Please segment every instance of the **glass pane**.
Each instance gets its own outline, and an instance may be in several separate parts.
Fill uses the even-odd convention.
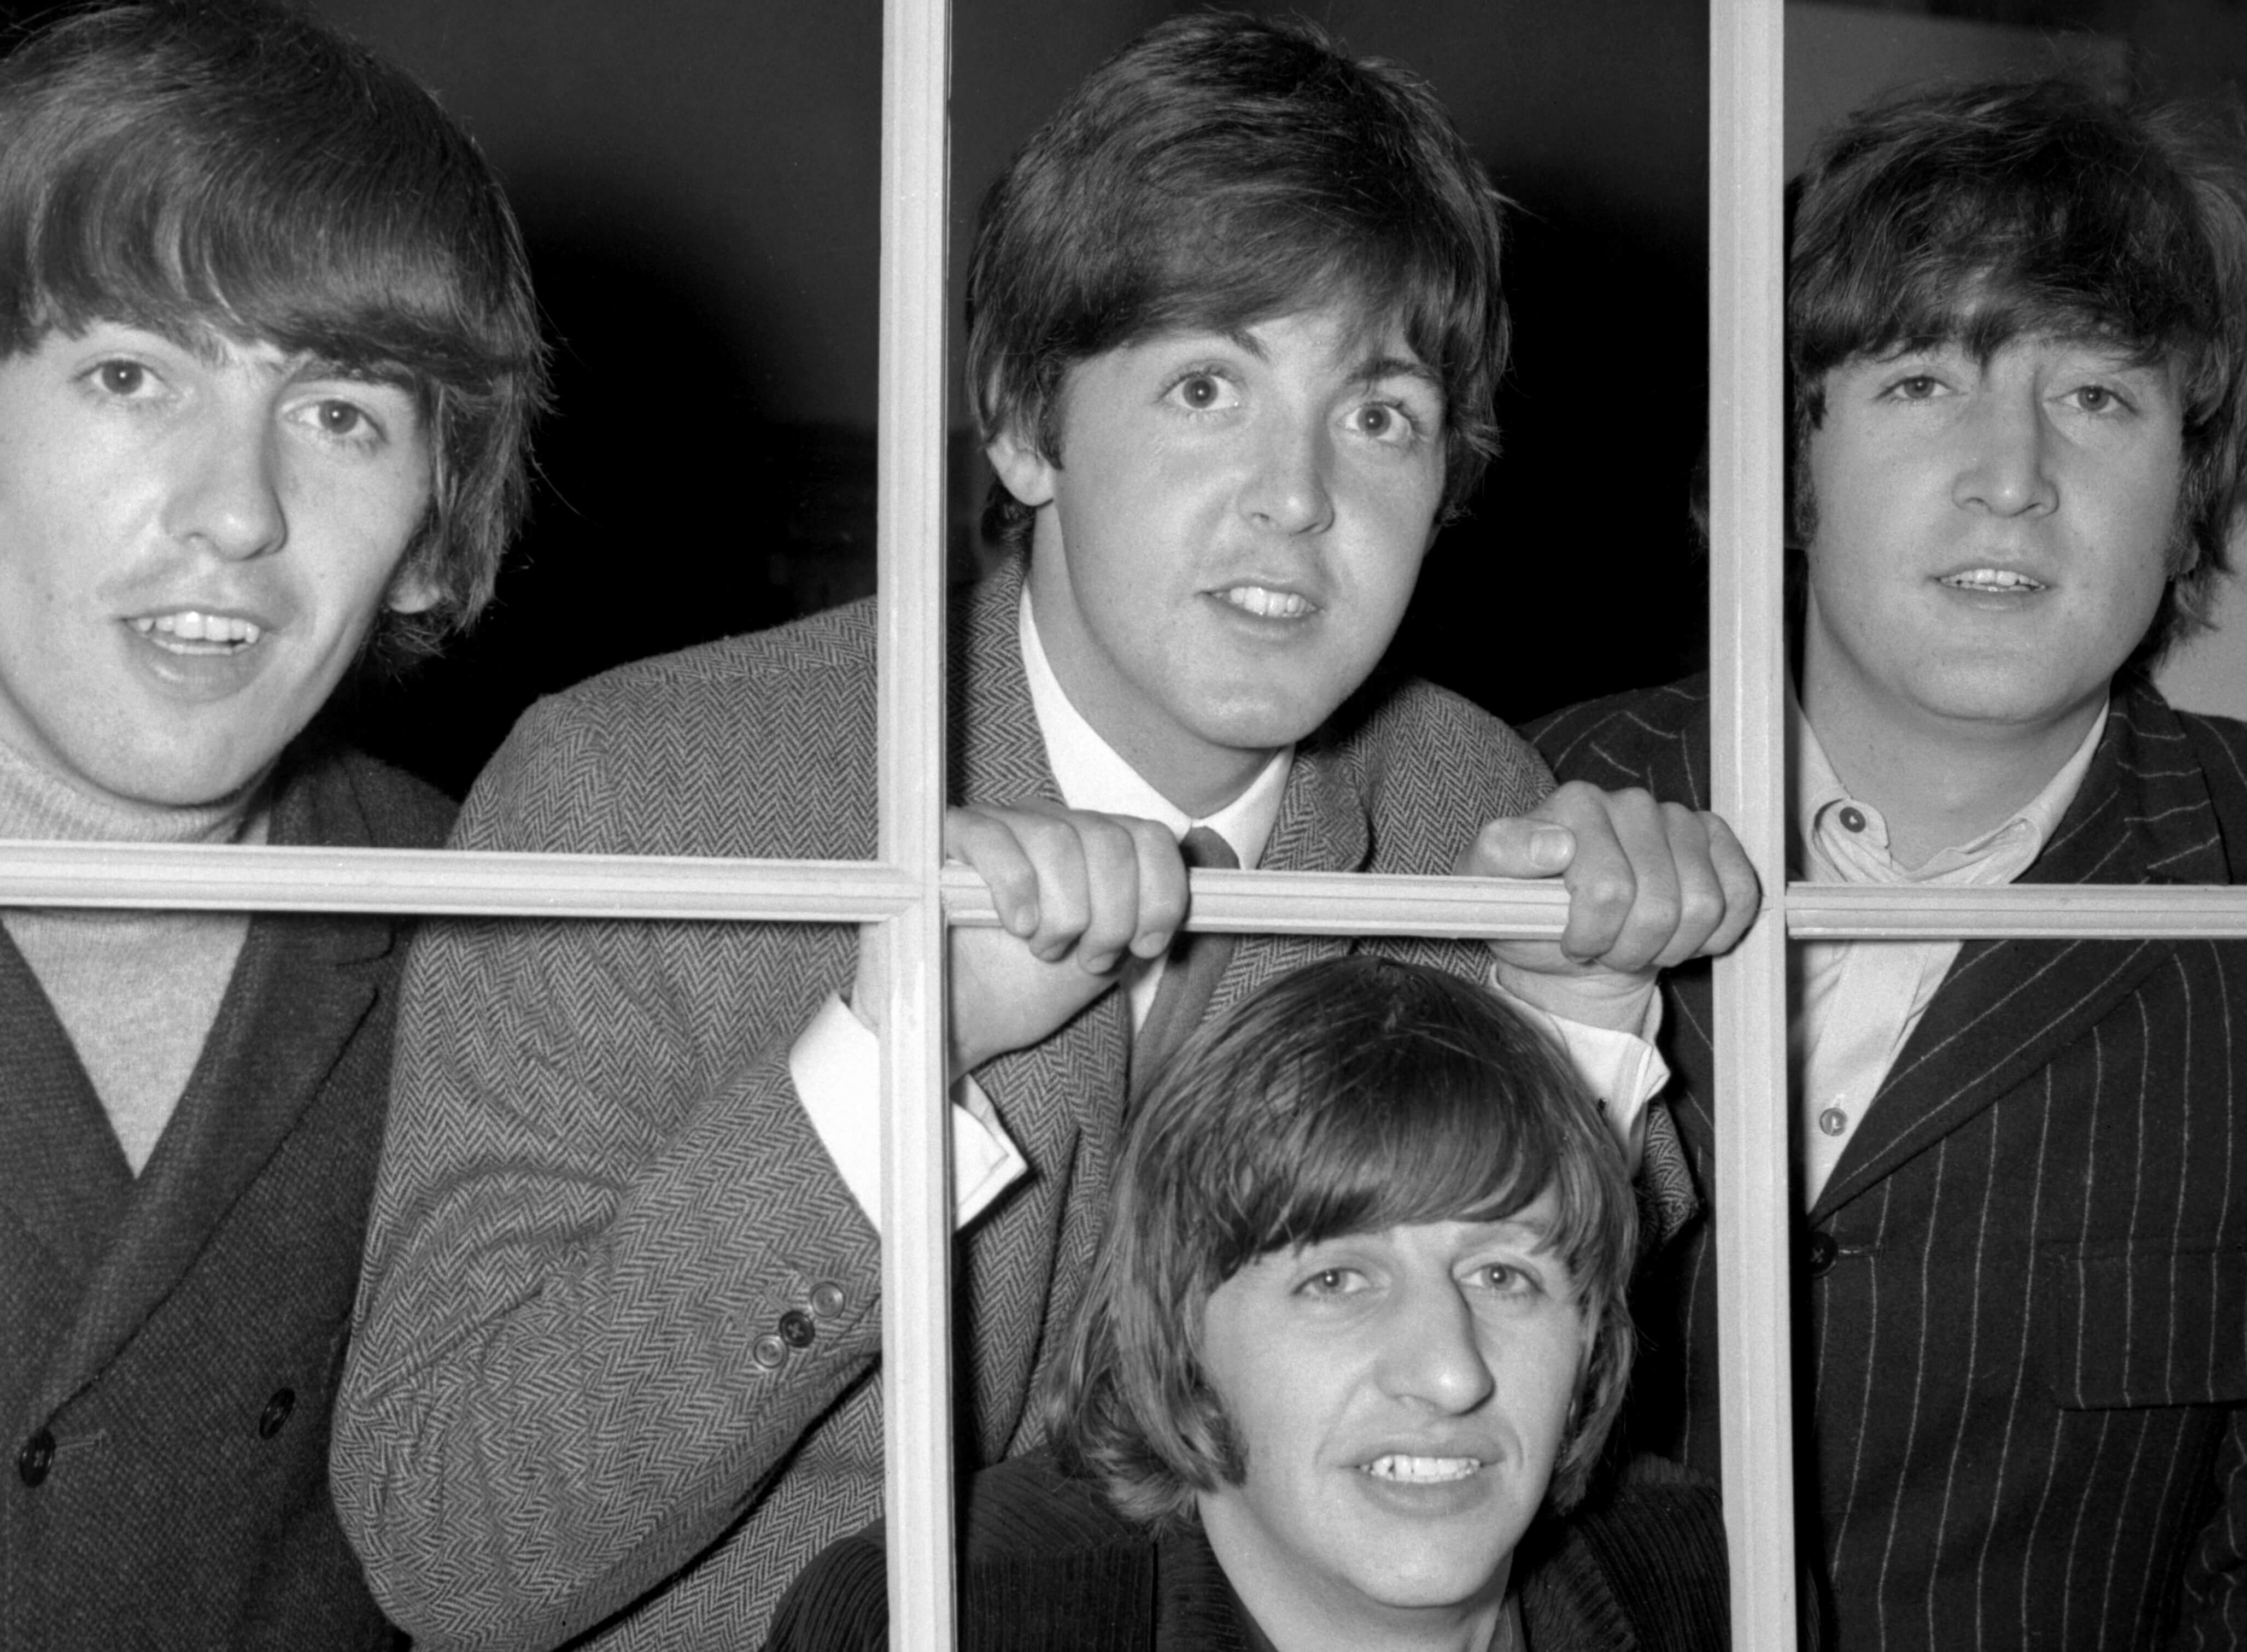
[[[532,509],[484,623],[404,680],[378,684],[346,706],[345,727],[361,744],[461,795],[529,702],[623,663],[780,623],[873,591],[880,23],[877,0],[807,8],[515,3],[434,9],[398,0],[337,0],[319,12],[434,85],[500,172],[522,224],[554,358],[554,413],[538,427]],[[814,853],[774,842],[741,852]],[[662,852],[653,839],[621,846]]]

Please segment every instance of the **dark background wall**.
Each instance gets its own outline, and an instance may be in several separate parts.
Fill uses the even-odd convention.
[[[505,178],[524,223],[557,358],[557,411],[539,433],[536,510],[483,626],[418,677],[365,693],[346,713],[359,738],[460,790],[529,700],[617,662],[777,621],[871,588],[880,6],[868,0],[308,0],[318,12],[414,71],[475,133]],[[1507,275],[1519,345],[1501,405],[1506,447],[1467,519],[1443,534],[1397,645],[1404,662],[1518,720],[1592,693],[1663,679],[1699,663],[1706,576],[1685,509],[1705,408],[1706,32],[1700,6],[1677,0],[1314,0],[1305,7],[1359,50],[1399,58],[1429,77],[1516,208]],[[1163,0],[954,0],[953,265],[964,262],[977,195],[1017,145],[1083,72],[1174,7]],[[2247,44],[2238,0],[1983,1],[2025,24],[2130,31],[2210,78],[2195,8]],[[984,479],[955,399],[952,559],[966,569]],[[52,6],[0,3],[0,16],[32,20]]]

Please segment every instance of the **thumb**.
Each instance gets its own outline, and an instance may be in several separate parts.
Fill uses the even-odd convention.
[[[1529,817],[1507,817],[1486,823],[1455,870],[1465,875],[1531,879],[1551,877],[1565,870],[1573,859],[1575,845],[1574,835],[1566,827]]]

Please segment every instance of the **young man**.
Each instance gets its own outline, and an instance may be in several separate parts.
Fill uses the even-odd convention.
[[[1358,693],[1393,631],[1441,511],[1464,495],[1490,442],[1490,393],[1502,355],[1495,196],[1431,95],[1397,72],[1352,63],[1311,28],[1200,16],[1167,24],[1094,75],[1014,164],[986,215],[971,283],[970,377],[1027,556],[954,604],[952,848],[991,881],[1009,929],[954,936],[949,975],[959,1156],[961,1458],[971,1467],[1037,1442],[1027,1397],[1085,1282],[1128,1089],[1208,1000],[1174,1009],[1204,953],[1158,966],[1185,903],[1179,837],[1199,827],[1245,865],[1443,873],[1458,861],[1533,873],[1533,840],[1558,819],[1587,896],[1569,945],[1506,949],[1507,980],[1538,1001],[1636,1026],[1651,990],[1649,969],[1738,931],[1752,900],[1736,846],[1683,810],[1572,794],[1525,821],[1549,782],[1525,745],[1460,701],[1411,682]],[[341,1505],[379,1595],[415,1634],[442,1642],[752,1644],[801,1563],[879,1512],[877,1041],[844,1004],[861,968],[856,932],[833,926],[513,924],[433,930],[411,972],[397,1096],[335,1458]],[[458,838],[474,847],[772,857],[871,857],[875,850],[873,613],[864,605],[613,673],[533,711],[477,788]],[[1213,991],[1220,1006],[1273,973],[1343,943],[1244,939]],[[1407,946],[1483,977],[1486,948]]]
[[[979,1475],[966,1492],[960,1616],[963,1648],[1100,1646],[1126,1652],[1520,1648],[1554,1652],[1725,1647],[1727,1584],[1716,1492],[1650,1467],[1584,1497],[1628,1383],[1634,1341],[1624,1294],[1635,1253],[1632,1192],[1615,1143],[1559,1053],[1487,993],[1452,974],[1384,959],[1329,959],[1268,984],[1199,1033],[1135,1113],[1120,1158],[1103,1253],[1043,1397],[1055,1445]],[[770,1652],[886,1646],[884,1539],[878,1527],[833,1546],[807,1570],[777,1614]]]
[[[2203,619],[2239,523],[2247,364],[2247,188],[2236,151],[2212,147],[2172,113],[2129,109],[2063,84],[1925,92],[1860,113],[1823,142],[1797,188],[1788,282],[1795,536],[1805,554],[1791,741],[1794,876],[1829,882],[1979,886],[2012,882],[2230,883],[2247,873],[2247,727],[2171,710],[2144,671]],[[1794,1096],[1806,1210],[1803,1499],[1834,1636],[1842,1648],[2235,1646],[2247,1631],[2247,1130],[2241,1129],[2247,958],[2235,943],[2010,941],[1798,947]],[[1690,799],[1706,791],[1706,689],[1699,680],[1565,712],[1539,733],[1559,773]],[[1704,1233],[1641,1293],[1649,1343],[1684,1364],[1641,1386],[1650,1442],[1714,1463],[1715,1317]],[[1711,1146],[1705,976],[1677,985],[1680,1123],[1701,1168]]]
[[[0,65],[0,837],[435,847],[451,811],[428,788],[304,732],[343,676],[372,651],[426,650],[483,604],[520,506],[525,421],[542,396],[542,356],[522,255],[496,181],[467,139],[411,80],[290,11],[236,3],[99,10],[30,36]],[[0,1639],[11,1647],[348,1647],[391,1642],[330,1504],[327,1438],[386,1106],[402,925],[387,919],[11,911],[0,919],[0,1011],[10,1099],[0,1113],[0,1385],[10,1471],[0,1481]]]

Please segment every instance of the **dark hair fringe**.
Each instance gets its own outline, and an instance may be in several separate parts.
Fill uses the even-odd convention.
[[[433,501],[398,573],[440,594],[427,613],[385,615],[378,645],[394,663],[432,650],[485,606],[526,503],[528,430],[546,400],[546,358],[519,229],[495,174],[468,136],[412,79],[324,26],[269,0],[163,0],[83,10],[31,34],[0,64],[0,352],[25,352],[55,329],[73,334],[102,319],[140,326],[190,344],[215,334],[263,341],[410,388],[431,435]]]
[[[1625,1296],[1636,1226],[1633,1196],[1609,1128],[1561,1054],[1479,985],[1430,967],[1360,954],[1312,965],[1267,986],[1199,1031],[1151,1088],[1131,1126],[1117,1175],[1108,1232],[1084,1300],[1042,1395],[1049,1436],[1062,1457],[1100,1481],[1118,1510],[1145,1521],[1188,1514],[1197,1492],[1240,1478],[1243,1466],[1227,1419],[1199,1364],[1202,1312],[1216,1287],[1257,1257],[1336,1236],[1436,1221],[1503,1219],[1550,1191],[1557,1206],[1551,1244],[1574,1277],[1593,1341],[1574,1430],[1555,1467],[1548,1502],[1563,1512],[1581,1497],[1624,1395],[1633,1347]]]
[[[1061,463],[1061,387],[1072,365],[1169,329],[1231,332],[1303,310],[1341,304],[1369,332],[1395,324],[1445,392],[1445,515],[1456,513],[1499,447],[1493,399],[1507,352],[1509,320],[1499,284],[1503,202],[1427,85],[1381,59],[1351,60],[1328,33],[1308,21],[1208,11],[1174,17],[1151,30],[1090,74],[1015,157],[984,199],[968,278],[966,380],[985,441],[1010,430]],[[1035,514],[994,483],[984,522],[993,541],[1021,549]]]
[[[1793,541],[1806,545],[1814,533],[1816,504],[1803,454],[1822,416],[1825,376],[1844,362],[1953,341],[1984,358],[2014,338],[2040,334],[2105,339],[2141,361],[2175,360],[2184,404],[2184,472],[2171,581],[2151,628],[2126,663],[2148,671],[2171,646],[2206,626],[2247,499],[2241,463],[2247,438],[2247,173],[2237,112],[2118,102],[2074,80],[2048,79],[1909,90],[1861,109],[1824,136],[1791,189],[1787,297]]]

